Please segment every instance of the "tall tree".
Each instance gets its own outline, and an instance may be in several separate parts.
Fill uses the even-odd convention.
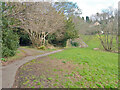
[[[89,16],[86,16],[86,22],[87,22],[91,21],[89,20]]]
[[[55,32],[56,32],[58,29],[61,33],[63,29],[64,31],[63,27],[64,29],[64,15],[61,13],[56,11],[55,8],[53,8],[49,2],[37,2],[33,3],[22,3],[26,6],[27,6],[24,10],[21,15],[18,16],[19,19],[22,23],[22,27],[28,32],[33,44],[33,46],[40,47],[38,46],[45,45],[45,42],[47,35]]]
[[[65,25],[66,31],[66,39],[71,39],[78,38],[78,31],[76,29],[71,17],[66,21],[66,27]]]
[[[58,10],[56,11],[61,11],[63,13],[68,17],[72,15],[79,16],[81,15],[79,14],[82,14],[81,10],[78,6],[77,3],[69,2],[55,2],[53,6],[54,7]]]

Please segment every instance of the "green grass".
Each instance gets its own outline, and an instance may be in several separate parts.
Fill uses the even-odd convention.
[[[100,43],[100,40],[98,38],[97,35],[82,35],[81,37],[82,37],[83,40],[86,44],[88,44],[89,48],[93,49],[93,48],[99,48],[101,49],[104,50],[104,48],[103,48],[102,44]],[[116,44],[116,37],[114,36],[114,38],[113,38],[113,48],[112,48],[113,50],[118,50],[118,45]],[[104,37],[102,36],[102,37]],[[103,38],[102,38],[103,39]]]
[[[66,88],[117,88],[118,86],[118,54],[104,51],[100,44],[99,40],[94,36],[85,36],[83,41],[85,41],[88,45],[88,47],[86,48],[68,48],[61,52],[50,55],[51,59],[47,61],[44,60],[42,61],[35,60],[35,59],[28,63],[24,64],[24,67],[21,68],[22,73],[20,72],[24,80],[22,81],[24,86],[34,88],[38,87],[42,88],[46,87],[46,86],[50,88],[53,87],[57,88],[61,87]],[[93,50],[93,48],[101,48],[98,50]],[[42,68],[44,69],[40,70],[44,65],[48,68]],[[56,60],[60,60],[60,62],[56,62]],[[45,59],[47,60],[49,58]],[[55,58],[57,59],[52,59]],[[60,63],[60,67],[59,65]],[[27,75],[26,73],[27,71]]]
[[[58,53],[49,56],[52,58],[55,58],[64,60],[64,62],[71,61],[75,64],[79,64],[80,67],[76,67],[75,72],[79,73],[79,75],[83,77],[80,81],[77,82],[72,84],[72,86],[69,86],[70,82],[68,82],[64,85],[66,86],[66,85],[70,87],[82,87],[84,88],[89,87],[94,88],[92,87],[107,88],[117,88],[118,86],[118,55],[117,53],[106,52],[104,51],[98,50],[96,51],[92,49],[95,48],[99,46],[100,44],[96,37],[86,43],[90,46],[86,48],[70,48]]]
[[[18,59],[19,59],[25,56],[23,51],[22,50],[18,50],[17,49],[16,54],[15,56],[5,58],[7,62],[8,61],[12,61]]]
[[[56,49],[46,49],[43,51],[54,51],[58,49]]]

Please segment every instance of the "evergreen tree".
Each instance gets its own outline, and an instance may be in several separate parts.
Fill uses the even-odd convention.
[[[81,18],[84,20],[84,17]]]
[[[78,37],[78,33],[76,29],[75,30],[75,26],[73,22],[72,23],[72,18],[69,18],[66,22],[66,27],[65,25],[66,31],[66,39],[73,39]]]
[[[6,57],[15,55],[17,49],[19,45],[19,38],[17,34],[15,33],[14,33],[12,25],[15,25],[17,23],[15,19],[13,17],[9,17],[11,16],[9,15],[13,13],[11,12],[13,8],[13,6],[12,6],[8,3],[2,2],[1,4],[0,2],[1,6],[2,6],[0,12],[1,10],[1,17],[0,18],[1,24],[2,30],[1,28],[2,36],[2,57]]]
[[[86,22],[89,22],[89,16],[86,16]]]

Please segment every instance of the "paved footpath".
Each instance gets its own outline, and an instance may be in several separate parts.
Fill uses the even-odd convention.
[[[8,66],[4,66],[0,67],[0,70],[2,70],[2,88],[12,88],[15,78],[16,72],[20,66],[34,59],[38,59],[36,58],[46,56],[48,55],[62,51],[63,50],[58,50],[51,52],[39,55],[33,56],[28,56],[24,58],[23,59],[12,63],[7,65]]]

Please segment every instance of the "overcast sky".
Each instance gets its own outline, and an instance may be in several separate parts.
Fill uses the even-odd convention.
[[[46,1],[66,1],[70,2],[68,1],[72,2],[76,2],[78,5],[81,10],[82,8],[82,15],[80,15],[86,17],[87,16],[91,16],[92,14],[96,14],[97,12],[101,12],[102,9],[105,9],[109,7],[110,6],[115,7],[113,8],[118,8],[118,3],[120,0],[43,0]],[[42,0],[0,0],[3,1],[44,1]]]
[[[85,17],[86,16],[91,16],[93,14],[97,14],[95,13],[102,11],[100,10],[105,9],[109,7],[110,6],[114,6],[112,7],[117,8],[118,7],[118,3],[120,0],[70,0],[68,1],[76,2],[77,2],[77,3],[80,8],[81,10],[82,8],[82,13],[84,14],[80,15]]]

